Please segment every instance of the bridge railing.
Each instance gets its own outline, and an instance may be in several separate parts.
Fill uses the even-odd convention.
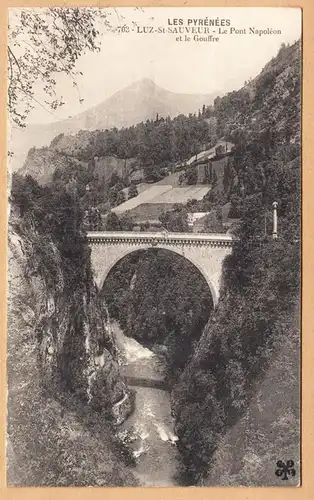
[[[121,240],[142,240],[153,241],[151,240],[161,241],[173,240],[184,243],[188,241],[203,242],[214,242],[219,241],[228,243],[232,243],[235,239],[232,235],[223,233],[192,233],[166,232],[144,232],[122,231],[91,231],[86,234],[89,241],[98,240],[111,241]]]

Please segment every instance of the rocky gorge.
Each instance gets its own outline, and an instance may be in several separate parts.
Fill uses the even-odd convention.
[[[230,485],[285,485],[275,473],[277,460],[293,460],[297,472],[288,485],[300,483],[300,300],[301,203],[300,42],[282,48],[256,78],[241,89],[216,100],[207,112],[216,116],[215,134],[235,144],[235,151],[206,200],[212,211],[229,205],[236,222],[237,243],[224,263],[219,304],[213,311],[209,290],[198,280],[193,267],[189,268],[177,259],[151,251],[139,256],[131,253],[114,266],[100,293],[95,288],[83,218],[83,210],[90,205],[116,204],[123,187],[118,176],[111,172],[107,179],[95,175],[95,169],[105,170],[110,167],[108,144],[113,155],[126,137],[128,147],[145,143],[142,133],[147,131],[147,148],[138,152],[138,159],[144,162],[155,153],[156,165],[145,165],[155,173],[165,167],[159,162],[169,127],[189,131],[195,124],[202,134],[209,134],[204,116],[150,122],[133,129],[100,134],[100,157],[107,161],[95,160],[94,133],[88,133],[84,151],[86,158],[73,161],[52,165],[60,154],[32,151],[23,175],[14,175],[12,181],[8,260],[9,282],[8,309],[8,482],[12,485],[106,486],[131,486],[139,484]],[[127,387],[121,354],[126,345],[140,354],[128,367],[127,377],[138,379],[140,372],[159,374],[158,355],[163,354],[168,364],[169,392],[150,387]],[[278,203],[278,238],[272,236],[272,203]],[[123,168],[134,152],[130,151],[111,168]],[[43,157],[50,168],[48,185],[43,182]],[[189,145],[179,133],[178,151],[182,154]],[[74,141],[73,155],[80,138],[79,134]],[[59,143],[67,145],[68,139],[59,137]],[[184,221],[185,207],[178,213]],[[105,186],[109,199],[103,197]]]

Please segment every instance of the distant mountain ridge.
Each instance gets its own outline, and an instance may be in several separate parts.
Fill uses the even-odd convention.
[[[117,92],[100,104],[70,119],[66,120],[69,126],[77,129],[77,131],[84,129],[104,129],[114,127],[118,128],[131,126],[145,120],[155,118],[156,114],[173,117],[181,113],[186,114],[192,112],[196,112],[201,108],[203,104],[211,105],[218,93],[204,94],[182,94],[169,91],[158,86],[150,79],[144,78]]]
[[[161,116],[167,116],[174,117],[180,114],[187,114],[196,112],[204,105],[210,105],[219,93],[203,94],[182,94],[171,92],[156,85],[152,80],[144,78],[117,92],[99,104],[73,117],[61,121],[40,125],[30,125],[23,129],[13,129],[9,143],[9,150],[14,152],[11,164],[12,171],[22,167],[23,163],[30,148],[48,146],[53,138],[62,133],[67,134],[73,134],[85,129],[89,130],[104,129],[115,127],[120,128],[135,125],[140,122],[155,118],[157,113]]]
[[[22,151],[24,157],[28,153],[27,158],[17,165],[20,175],[31,174],[38,182],[45,183],[50,181],[56,168],[68,168],[71,159],[85,169],[85,163],[93,158],[98,164],[99,174],[106,171],[107,181],[115,170],[120,176],[133,174],[140,171],[145,162],[150,162],[152,157],[168,155],[168,161],[174,150],[184,152],[182,159],[192,156],[191,134],[196,133],[196,127],[186,130],[180,126],[176,128],[176,142],[171,135],[171,142],[175,147],[169,147],[169,131],[158,134],[158,128],[148,129],[142,137],[141,127],[135,125],[146,121],[149,117],[156,125],[156,113],[161,117],[182,114],[178,111],[185,109],[183,115],[189,115],[185,108],[193,105],[196,111],[206,104],[206,96],[199,96],[172,93],[158,87],[151,80],[143,79],[116,93],[101,104],[77,116],[65,121],[35,129],[37,136]],[[239,90],[231,92],[221,98],[217,96],[211,118],[202,118],[208,129],[202,137],[201,144],[208,142],[214,136],[218,138],[228,138],[244,137],[248,144],[258,135],[262,138],[268,133],[268,138],[265,143],[269,142],[273,133],[277,135],[283,143],[300,143],[300,125],[298,117],[300,110],[300,82],[299,75],[300,53],[300,41],[292,45],[282,47],[276,56],[271,59],[256,77]],[[104,133],[98,130],[109,128],[109,118],[127,130],[113,130],[107,135],[111,136],[107,146]],[[43,141],[45,130],[49,132],[47,143],[50,147],[35,148],[29,149],[35,140]],[[23,144],[19,142],[14,152],[15,162],[17,152]],[[126,125],[132,121],[137,123],[128,131]],[[140,153],[138,145],[146,143],[145,147]],[[172,168],[174,168],[178,157],[174,157]],[[51,135],[55,139],[51,143]],[[187,143],[190,149],[186,150]]]

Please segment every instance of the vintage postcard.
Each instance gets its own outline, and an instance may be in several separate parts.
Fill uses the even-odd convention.
[[[302,12],[301,8],[212,7],[128,7],[106,8],[78,7],[17,7],[9,9],[8,42],[8,232],[6,481],[8,486],[190,487],[245,486],[299,487],[302,483],[300,390],[301,288],[301,166]]]

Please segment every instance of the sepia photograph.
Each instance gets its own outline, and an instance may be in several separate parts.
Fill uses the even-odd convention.
[[[7,189],[8,211],[7,244],[7,348],[6,485],[20,487],[190,487],[243,486],[296,487],[302,484],[300,415],[301,357],[301,168],[302,8],[260,7],[15,7],[8,10],[7,69]]]

